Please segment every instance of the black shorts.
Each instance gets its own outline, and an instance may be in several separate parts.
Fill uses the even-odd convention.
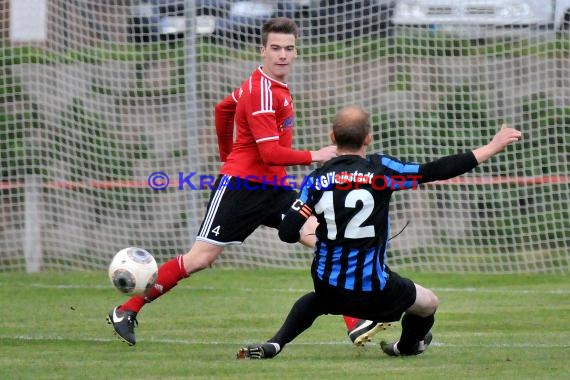
[[[230,176],[225,175],[218,177],[211,193],[205,216],[198,233],[196,239],[218,245],[240,244],[261,225],[279,229],[284,214],[294,202],[298,193],[294,190],[268,184],[257,183]]]
[[[416,297],[416,289],[414,283],[409,279],[400,276],[395,272],[388,271],[389,277],[383,290],[366,292],[349,290],[333,286],[316,278],[316,276],[313,277],[315,292],[323,302],[327,314],[342,315],[351,316],[357,318],[371,320],[377,322],[390,322],[399,321],[406,310],[414,304]]]

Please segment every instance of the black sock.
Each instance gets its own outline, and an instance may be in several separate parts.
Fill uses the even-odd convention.
[[[397,346],[398,350],[399,351],[404,354],[411,354],[416,343],[420,342],[431,329],[434,324],[435,319],[433,314],[427,317],[422,317],[407,313],[405,313],[401,321],[402,329],[401,336]]]
[[[310,292],[301,297],[296,301],[278,332],[267,342],[272,343],[277,343],[281,349],[304,331],[310,327],[316,318],[326,313],[325,312],[320,300],[314,292]]]

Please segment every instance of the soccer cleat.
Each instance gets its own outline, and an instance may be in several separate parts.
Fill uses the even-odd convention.
[[[385,330],[392,324],[388,323],[379,323],[368,320],[360,320],[356,325],[354,329],[350,331],[347,331],[347,333],[354,345],[359,346],[363,346],[367,342],[371,341],[371,338],[380,331]]]
[[[236,355],[236,359],[271,359],[277,355],[277,348],[273,344],[269,343],[266,343],[258,345],[252,345],[240,348]]]
[[[127,311],[119,311],[119,305],[110,311],[107,317],[108,324],[112,324],[114,329],[115,334],[119,338],[124,341],[131,346],[136,345],[136,340],[134,330],[138,323],[135,312]]]
[[[430,344],[432,340],[432,333],[428,332],[425,336],[423,340],[415,344],[413,349],[411,353],[402,353],[398,350],[397,346],[397,342],[393,343],[386,343],[384,340],[380,343],[382,351],[386,354],[390,356],[412,356],[422,354],[427,348]]]

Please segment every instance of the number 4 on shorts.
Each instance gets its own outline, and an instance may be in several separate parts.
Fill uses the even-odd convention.
[[[220,232],[220,225],[216,226],[213,230],[212,228],[211,233],[216,234],[214,235],[218,236]]]

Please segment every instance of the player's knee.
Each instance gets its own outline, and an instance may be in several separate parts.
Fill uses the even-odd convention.
[[[419,316],[426,317],[434,314],[439,306],[439,299],[431,290],[424,288],[420,286],[417,286],[416,302],[413,308],[414,312]]]
[[[428,309],[432,310],[431,311],[430,315],[435,313],[439,305],[439,298],[430,290],[429,289],[429,294]]]

